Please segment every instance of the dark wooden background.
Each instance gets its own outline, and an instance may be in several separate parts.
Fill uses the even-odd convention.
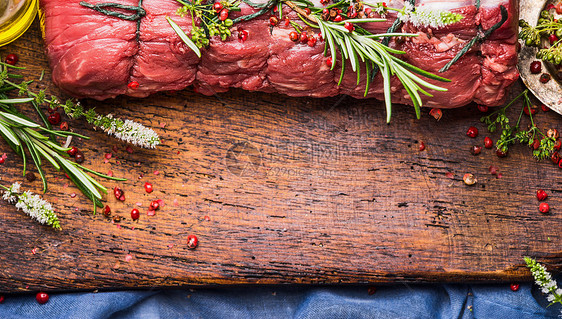
[[[70,121],[71,129],[92,137],[91,141],[76,141],[76,145],[85,152],[87,167],[129,179],[125,182],[101,181],[107,187],[121,186],[128,200],[118,203],[111,193],[105,200],[123,221],[115,223],[101,214],[93,215],[91,203],[58,172],[45,164],[50,187],[45,197],[55,205],[63,230],[59,232],[37,224],[4,202],[0,202],[0,292],[36,290],[105,289],[227,284],[340,283],[511,281],[531,279],[523,263],[523,256],[534,256],[556,271],[562,264],[562,170],[547,161],[535,162],[526,146],[514,147],[507,158],[498,158],[493,150],[484,149],[478,157],[468,151],[473,144],[482,145],[486,133],[475,105],[445,111],[441,121],[434,120],[424,108],[421,121],[415,119],[412,107],[396,106],[391,125],[385,124],[384,107],[379,101],[347,98],[311,99],[238,91],[207,97],[188,90],[172,94],[163,93],[144,99],[121,98],[103,102],[83,101],[100,112],[137,120],[155,129],[163,139],[159,149],[125,152],[125,145],[92,129],[81,120]],[[50,79],[38,26],[34,24],[24,37],[0,50],[0,56],[17,52],[28,79],[38,79],[41,70],[46,70],[46,78],[37,85],[58,94]],[[0,165],[1,182],[7,185],[20,180],[24,188],[40,192],[40,181],[28,182],[21,175],[22,163],[1,140],[0,152],[9,154],[5,164]],[[543,187],[550,195],[551,215],[540,215],[534,191]],[[540,128],[561,128],[559,114],[540,112],[535,118]],[[146,216],[149,201],[161,198],[165,204],[154,216]],[[201,242],[196,250],[186,248],[187,235],[196,234]],[[475,174],[479,182],[470,188],[461,181],[465,172]],[[464,132],[473,124],[482,131],[477,139],[468,138]],[[140,221],[132,222],[129,210],[142,204]],[[153,194],[144,193],[143,184],[148,181],[155,185]],[[498,178],[487,171],[493,164],[503,176]],[[420,141],[426,144],[426,151],[418,151]],[[106,164],[105,153],[114,153]],[[520,109],[515,108],[510,113],[514,118]]]

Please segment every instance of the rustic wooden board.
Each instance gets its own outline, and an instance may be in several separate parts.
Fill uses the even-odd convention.
[[[409,281],[505,281],[530,279],[521,259],[526,255],[537,257],[554,269],[561,267],[562,189],[561,170],[549,162],[536,163],[524,147],[515,147],[507,158],[499,159],[491,149],[472,157],[468,148],[475,143],[482,144],[484,133],[474,140],[465,136],[466,129],[474,124],[484,132],[475,105],[445,111],[442,121],[433,120],[425,109],[421,120],[415,120],[411,107],[396,107],[391,125],[385,124],[383,104],[374,100],[360,101],[349,98],[311,99],[238,91],[207,97],[188,90],[173,94],[160,94],[144,99],[121,98],[106,102],[83,101],[101,112],[134,119],[155,128],[164,141],[158,150],[135,149],[132,154],[125,151],[125,145],[87,127],[83,121],[71,121],[72,129],[92,137],[91,141],[77,141],[77,146],[85,151],[87,167],[128,178],[127,183],[103,182],[107,187],[122,186],[128,199],[123,203],[108,195],[107,202],[123,220],[117,225],[100,214],[93,216],[91,204],[61,174],[47,167],[51,190],[44,196],[55,204],[63,229],[59,232],[38,225],[6,203],[0,203],[0,227],[3,243],[0,247],[0,291],[9,292],[32,290],[104,289],[218,284],[275,283],[355,283]],[[14,52],[20,55],[21,65],[29,67],[23,72],[36,80],[42,68],[48,70],[37,24],[23,38],[0,50],[1,56]],[[24,188],[40,191],[40,181],[28,182],[21,176],[22,164],[1,141],[0,152],[10,156],[0,169],[3,183],[22,181]],[[548,191],[552,214],[540,215],[534,192],[540,187]],[[559,127],[560,116],[552,112],[536,115],[541,127]],[[146,215],[148,202],[160,198],[166,205],[153,217]],[[468,188],[461,179],[466,172],[476,174],[479,184]],[[196,234],[201,242],[195,251],[186,247],[187,234]],[[142,202],[140,221],[132,222],[128,212]],[[58,94],[47,76],[38,85]],[[155,190],[151,195],[143,192],[144,181],[153,182]],[[498,179],[487,171],[494,164],[504,176]],[[106,164],[103,158],[115,145],[119,150]],[[417,148],[421,140],[428,146],[422,153]]]

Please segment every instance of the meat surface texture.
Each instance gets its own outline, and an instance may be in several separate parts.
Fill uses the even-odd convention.
[[[336,67],[331,71],[324,55],[324,42],[320,41],[314,46],[292,42],[289,38],[293,26],[281,23],[270,31],[267,14],[246,22],[235,24],[232,28],[232,36],[225,41],[213,37],[210,45],[203,49],[201,59],[182,42],[167,22],[166,17],[171,17],[188,35],[192,25],[190,18],[176,15],[179,4],[173,0],[144,0],[142,5],[147,14],[137,22],[108,16],[80,5],[80,0],[40,0],[44,15],[46,50],[53,74],[53,82],[66,92],[78,98],[92,98],[101,100],[122,95],[144,97],[159,91],[180,90],[192,84],[198,92],[209,95],[235,88],[252,91],[275,92],[292,96],[326,97],[344,94],[357,98],[384,98],[381,75],[377,75],[369,90],[365,96],[366,72],[362,70],[359,84],[350,64],[346,64],[343,81],[338,85],[342,61],[338,58]],[[443,108],[459,107],[474,101],[484,105],[495,106],[503,103],[509,86],[516,80],[518,0],[480,0],[477,7],[477,0],[417,0],[416,6],[426,9],[452,10],[465,16],[460,22],[437,29],[415,27],[406,22],[401,31],[419,34],[401,41],[392,41],[391,46],[406,52],[401,58],[413,65],[451,80],[447,83],[428,80],[447,89],[446,93],[429,90],[433,97],[424,97],[424,106]],[[489,29],[501,20],[500,5],[509,11],[509,19],[484,41],[475,45],[446,72],[439,73],[440,69],[452,59],[471,38]],[[408,94],[397,79],[393,78],[391,85],[392,99],[394,103],[412,104]],[[365,28],[374,33],[385,33],[397,15],[388,14],[385,22],[363,24]],[[284,15],[298,24],[304,25],[295,13],[285,6]],[[240,12],[235,12],[233,17],[257,11],[242,2]],[[138,5],[138,0],[117,0],[113,2],[134,6]],[[386,5],[402,8],[403,4],[401,0],[389,0]],[[248,39],[242,42],[238,40],[238,30],[247,31]],[[127,85],[134,81],[139,83],[138,88],[131,88]],[[91,4],[106,2],[102,0],[89,0]]]

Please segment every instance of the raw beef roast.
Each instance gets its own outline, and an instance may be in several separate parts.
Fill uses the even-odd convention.
[[[166,90],[180,90],[190,85],[203,94],[212,94],[226,91],[232,87],[253,91],[276,92],[292,96],[324,97],[345,94],[358,98],[364,98],[366,71],[361,72],[361,83],[357,86],[355,74],[348,64],[343,81],[338,87],[341,67],[341,59],[333,71],[327,66],[323,41],[318,41],[314,47],[290,41],[289,34],[294,28],[281,23],[269,31],[269,14],[233,25],[232,34],[225,42],[215,37],[199,58],[182,42],[167,22],[166,17],[171,17],[188,35],[192,24],[189,15],[181,18],[175,14],[180,4],[173,0],[144,0],[142,6],[147,13],[140,20],[137,34],[137,22],[109,16],[80,5],[80,0],[40,0],[44,15],[46,48],[53,75],[53,81],[62,89],[73,96],[100,99],[112,98],[122,94],[139,97]],[[434,98],[425,98],[425,106],[445,108],[459,107],[473,101],[493,107],[503,102],[507,89],[516,79],[518,0],[480,0],[477,8],[477,0],[418,0],[416,5],[428,9],[452,10],[465,16],[460,22],[437,29],[415,27],[406,22],[401,31],[420,34],[419,36],[391,42],[391,46],[406,52],[401,58],[414,65],[452,80],[448,83],[429,81],[446,88],[448,92],[433,92]],[[509,19],[481,43],[476,45],[447,71],[439,74],[440,69],[455,56],[468,40],[484,32],[501,20],[500,5],[508,9]],[[393,102],[411,104],[410,97],[395,77],[392,82]],[[387,14],[387,21],[362,25],[371,32],[385,33],[397,15]],[[378,74],[366,96],[383,99],[382,78]],[[300,25],[304,25],[292,10],[286,6],[285,15]],[[244,15],[257,11],[241,2],[241,11],[232,14]],[[386,5],[402,8],[402,0],[387,0]],[[238,41],[238,29],[249,33],[245,42]],[[123,4],[137,6],[139,0],[113,0]],[[129,88],[128,83],[138,81],[138,88]],[[93,4],[107,2],[103,0],[88,0]]]

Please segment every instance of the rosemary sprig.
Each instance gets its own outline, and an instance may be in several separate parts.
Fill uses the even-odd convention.
[[[332,60],[331,70],[335,68],[337,55],[336,50],[340,52],[341,61],[350,61],[352,69],[357,75],[357,84],[359,84],[360,76],[360,70],[364,67],[367,71],[367,77],[365,91],[365,96],[367,95],[371,81],[369,70],[376,66],[380,69],[383,79],[387,123],[390,122],[392,112],[391,87],[390,80],[392,76],[396,76],[409,94],[415,109],[416,117],[420,119],[421,113],[420,108],[423,104],[420,93],[432,97],[430,93],[424,90],[423,87],[437,91],[448,91],[446,89],[430,83],[420,78],[419,75],[432,79],[445,82],[451,81],[428,72],[399,59],[393,55],[406,53],[392,48],[377,41],[378,38],[397,36],[415,37],[415,34],[400,33],[372,34],[361,28],[351,31],[344,27],[344,23],[364,23],[385,21],[385,19],[374,19],[370,18],[360,19],[348,19],[343,22],[335,22],[323,20],[319,13],[306,14],[303,9],[293,2],[285,1],[287,5],[298,12],[304,22],[311,27],[320,29],[325,41],[325,56],[329,49]],[[342,63],[339,85],[341,84],[345,70],[344,63]]]
[[[69,156],[66,152],[72,148],[62,147],[44,134],[50,134],[61,137],[75,136],[85,139],[90,138],[73,132],[51,130],[34,122],[19,112],[14,106],[32,102],[41,103],[45,101],[44,93],[37,94],[33,93],[34,97],[20,98],[8,98],[4,93],[0,93],[0,134],[15,153],[23,158],[23,175],[25,175],[27,167],[27,152],[29,154],[38,171],[43,183],[43,192],[47,191],[47,182],[45,174],[42,168],[43,160],[47,161],[58,171],[63,170],[73,182],[94,204],[94,214],[97,207],[103,207],[101,201],[102,197],[100,191],[107,194],[107,189],[85,172],[94,172],[69,160]],[[0,88],[20,89],[20,94],[26,94],[30,92],[27,86],[28,82],[23,82],[19,85],[9,81],[9,74],[5,65],[0,65]],[[124,181],[124,179],[109,176],[99,173],[94,173],[98,176],[112,180]],[[49,100],[51,104],[56,104],[56,98]]]
[[[535,124],[531,110],[532,104],[528,95],[529,91],[528,89],[521,93],[506,105],[488,115],[481,118],[480,121],[487,125],[488,131],[495,132],[499,126],[501,130],[500,137],[496,143],[496,148],[502,152],[507,153],[510,145],[517,143],[525,144],[529,146],[533,145],[537,137],[541,137],[540,143],[537,149],[533,150],[533,155],[536,159],[541,160],[550,157],[553,152],[556,141],[555,139],[544,134]],[[514,126],[510,126],[510,120],[506,114],[506,110],[523,97],[523,106],[521,110],[517,121]],[[527,130],[521,130],[520,125],[525,108],[529,109],[530,125]]]
[[[63,105],[57,97],[46,98],[45,92],[41,90],[37,95],[28,88],[31,81],[25,81],[19,84],[14,83],[6,79],[4,83],[10,88],[19,90],[19,95],[28,96],[32,98],[31,102],[43,120],[47,128],[52,130],[50,123],[45,119],[44,115],[39,108],[39,104],[48,103],[51,109],[62,108],[67,116],[74,119],[78,119],[84,117],[88,123],[100,128],[104,130],[108,135],[112,135],[116,138],[139,147],[148,148],[154,148],[160,144],[160,139],[157,133],[153,130],[130,120],[122,120],[113,116],[112,114],[104,115],[100,115],[93,109],[84,110],[80,103],[69,99]],[[50,133],[50,137],[51,141],[55,142],[54,133]]]
[[[451,81],[426,71],[399,59],[395,56],[407,53],[388,46],[388,39],[392,37],[416,37],[416,34],[393,32],[399,23],[394,23],[392,31],[382,34],[373,34],[360,27],[345,28],[355,24],[387,21],[376,18],[366,18],[363,11],[359,17],[357,11],[363,10],[363,3],[341,0],[324,8],[317,8],[307,0],[271,0],[262,4],[257,4],[247,0],[239,0],[260,11],[233,20],[220,18],[223,22],[218,22],[220,13],[212,6],[201,1],[175,0],[184,5],[178,11],[179,15],[191,14],[192,22],[191,38],[171,19],[167,18],[170,25],[183,41],[200,57],[201,53],[199,49],[209,44],[209,36],[220,35],[223,42],[231,33],[220,29],[241,21],[247,21],[265,13],[276,5],[281,19],[281,4],[285,4],[298,13],[302,21],[311,28],[319,29],[325,41],[324,56],[330,55],[332,60],[331,69],[335,69],[338,51],[342,62],[340,77],[338,85],[342,82],[345,70],[346,61],[350,62],[352,70],[357,74],[357,86],[360,82],[362,69],[366,70],[365,96],[367,95],[375,73],[381,71],[383,80],[387,122],[390,122],[392,109],[391,92],[391,77],[396,76],[405,88],[414,106],[417,119],[421,116],[420,107],[424,104],[420,95],[433,96],[427,89],[438,91],[447,91],[447,89],[428,82],[420,77],[446,82]],[[462,15],[448,11],[418,10],[408,1],[402,9],[387,8],[384,4],[368,5],[374,8],[376,12],[384,14],[389,10],[398,11],[399,21],[409,21],[418,26],[430,26],[436,28],[455,23],[464,18]],[[330,21],[326,11],[336,9],[342,14],[338,21]],[[225,0],[214,4],[226,9],[238,8],[237,4]],[[296,23],[290,22],[298,33],[304,32]],[[195,18],[202,20],[202,27],[195,25]],[[383,39],[382,43],[377,40]]]

